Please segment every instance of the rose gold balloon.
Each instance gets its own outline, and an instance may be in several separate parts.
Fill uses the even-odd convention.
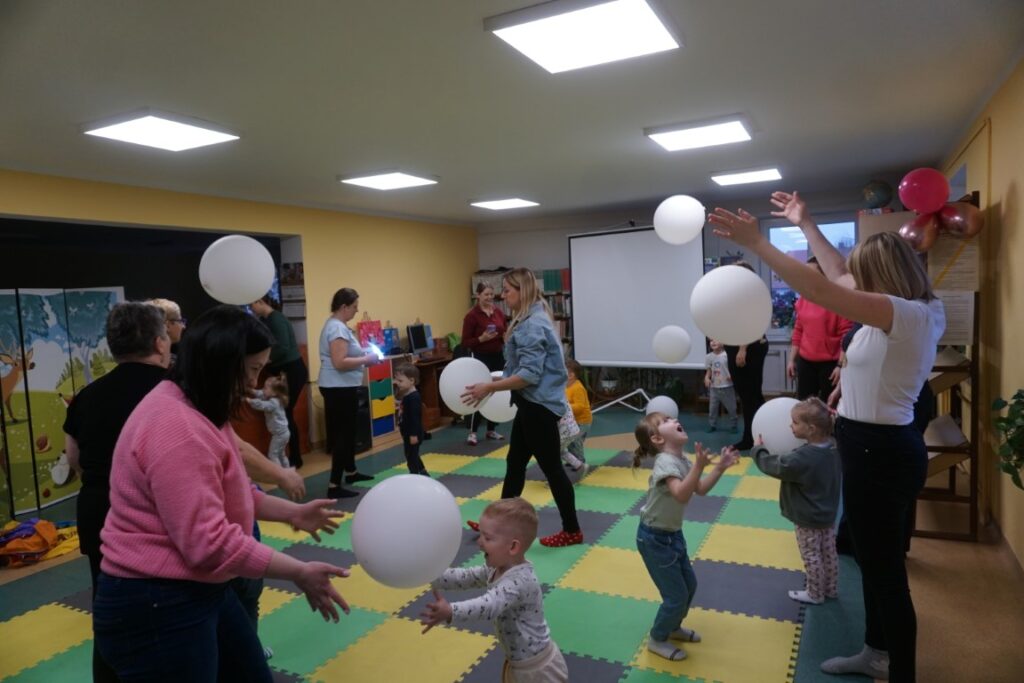
[[[930,249],[934,244],[938,236],[938,221],[935,214],[920,214],[912,220],[905,223],[899,230],[899,235],[910,244],[915,251],[923,253]]]
[[[937,214],[940,229],[960,238],[970,238],[977,234],[984,227],[984,217],[980,210],[972,204],[965,202],[954,202],[944,206]]]

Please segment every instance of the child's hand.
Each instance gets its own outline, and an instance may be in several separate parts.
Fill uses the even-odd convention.
[[[701,443],[695,443],[695,466],[699,469],[704,469],[710,464],[710,453],[705,449]]]
[[[720,471],[723,471],[737,464],[740,458],[739,451],[730,446],[722,448],[721,454],[716,464],[716,468]]]
[[[409,440],[411,445],[418,445],[419,443],[419,437],[417,436],[411,436]]]
[[[443,597],[439,591],[435,589],[433,593],[435,601],[426,605],[424,612],[421,613],[421,623],[426,626],[421,633],[426,633],[434,626],[441,623],[449,623],[452,617],[452,609],[450,603]]]
[[[704,382],[704,384],[706,388],[710,388],[711,386],[711,380],[709,377],[705,377]]]

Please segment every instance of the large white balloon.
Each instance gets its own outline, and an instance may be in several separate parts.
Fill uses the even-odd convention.
[[[655,211],[653,221],[656,234],[664,241],[670,244],[677,245],[685,244],[701,234],[706,218],[706,209],[700,202],[691,196],[683,195],[674,195],[664,200]]]
[[[771,324],[772,306],[771,295],[764,281],[754,273],[742,267],[729,265],[717,268],[705,274],[693,289],[690,300],[691,315],[696,325],[708,338],[715,339],[727,345],[744,345],[759,340]]]
[[[645,410],[645,414],[649,415],[655,412],[661,413],[671,418],[678,418],[679,412],[678,406],[674,400],[667,396],[659,395],[651,399],[648,403]]]
[[[465,404],[461,397],[467,385],[490,382],[492,378],[489,370],[483,362],[477,359],[469,357],[462,357],[454,360],[444,368],[439,379],[439,391],[446,406],[455,413],[461,415],[467,415],[476,412],[478,408]]]
[[[459,507],[450,491],[438,481],[426,476],[409,474],[391,477],[373,486],[365,495],[356,510],[351,532],[352,546],[358,562],[372,578],[385,585],[397,588],[413,588],[429,583],[441,575],[452,563],[459,549],[462,537]]]
[[[507,390],[492,393],[479,407],[479,411],[483,417],[492,422],[501,423],[512,421],[514,419],[518,409],[514,404],[511,404],[511,392]],[[495,371],[491,373],[491,378],[497,380],[503,378],[503,371]]]
[[[250,237],[242,235],[229,235],[215,241],[204,252],[199,267],[199,279],[206,292],[215,299],[223,303],[237,305],[249,304],[263,297],[270,290],[274,280],[275,268],[271,255],[261,243]]]
[[[672,364],[682,362],[687,356],[691,349],[691,339],[688,333],[684,328],[673,325],[668,325],[658,330],[653,337],[652,345],[656,357],[662,362]]]
[[[790,425],[792,408],[800,402],[795,399],[788,397],[779,397],[768,401],[761,406],[754,416],[752,423],[752,435],[756,443],[759,437],[763,438],[765,447],[772,453],[789,453],[802,445],[806,442],[793,436]]]

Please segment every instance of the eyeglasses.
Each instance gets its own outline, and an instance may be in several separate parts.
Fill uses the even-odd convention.
[[[178,324],[182,326],[187,326],[187,318],[171,318],[166,321],[169,324],[173,323]]]

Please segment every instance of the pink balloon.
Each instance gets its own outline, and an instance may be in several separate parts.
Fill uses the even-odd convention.
[[[904,206],[921,214],[929,214],[939,211],[945,204],[949,196],[949,185],[945,176],[940,172],[931,168],[918,168],[905,175],[899,185],[898,191],[900,199]]]
[[[938,220],[935,214],[922,214],[904,224],[899,231],[899,235],[910,244],[913,249],[920,253],[928,251],[934,244],[938,236]]]
[[[972,204],[965,202],[955,202],[946,205],[937,214],[940,229],[960,238],[969,238],[977,234],[984,227],[984,217],[980,210]]]

